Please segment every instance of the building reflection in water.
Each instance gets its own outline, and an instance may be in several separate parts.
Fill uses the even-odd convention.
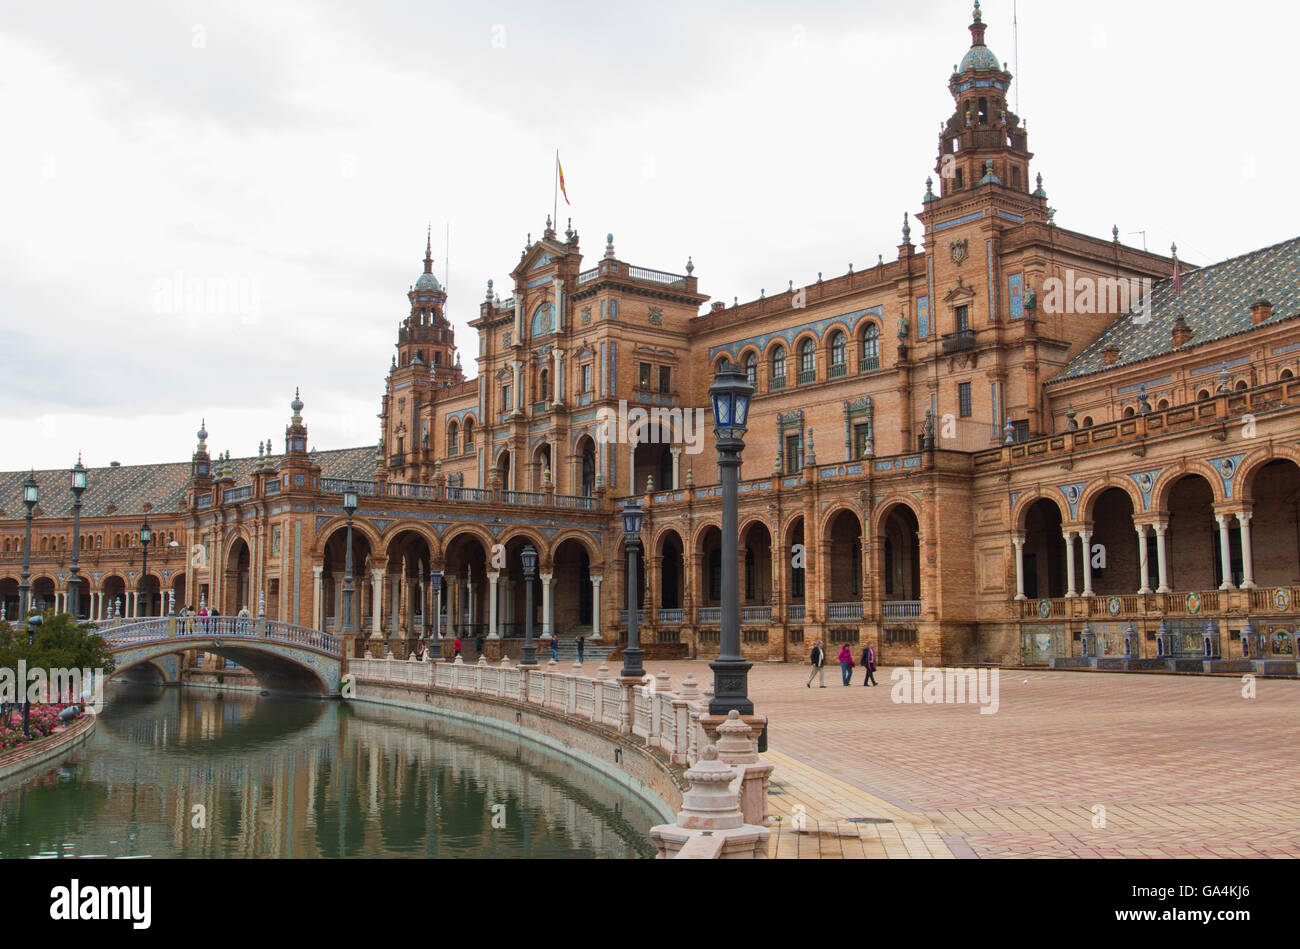
[[[78,761],[33,779],[0,787],[0,856],[66,855],[213,857],[503,857],[641,857],[654,855],[645,833],[661,819],[651,808],[608,779],[538,745],[457,721],[391,708],[239,693],[124,686],[113,688],[94,738]]]

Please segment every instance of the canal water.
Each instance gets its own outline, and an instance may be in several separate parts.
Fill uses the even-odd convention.
[[[646,831],[663,820],[647,804],[604,776],[532,742],[455,720],[383,706],[300,698],[112,683],[94,737],[74,759],[46,772],[0,786],[0,857],[241,857],[628,858],[654,856]]]

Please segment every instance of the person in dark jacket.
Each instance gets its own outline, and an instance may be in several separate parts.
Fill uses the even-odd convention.
[[[820,674],[820,687],[825,688],[824,672],[826,659],[822,641],[819,640],[812,651],[810,661],[813,668],[807,681],[806,687],[811,688],[811,681]]]
[[[584,637],[579,636],[576,640],[576,646],[578,659],[578,663],[582,664],[584,660]]]
[[[874,672],[877,666],[874,648],[868,642],[863,651],[861,657],[861,664],[865,670],[864,687],[878,685],[874,676]]]

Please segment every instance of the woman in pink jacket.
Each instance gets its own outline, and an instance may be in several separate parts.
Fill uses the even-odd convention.
[[[855,665],[849,647],[846,642],[842,647],[838,657],[842,670],[843,685],[848,687],[851,683],[851,679],[852,671]]]

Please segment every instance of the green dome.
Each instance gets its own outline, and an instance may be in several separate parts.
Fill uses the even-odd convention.
[[[998,72],[1002,71],[1002,66],[996,55],[988,48],[984,46],[975,46],[970,49],[961,62],[959,72],[976,71],[984,72],[989,71]]]
[[[435,276],[431,273],[425,273],[420,275],[414,286],[415,291],[424,291],[441,292],[441,287]]]

